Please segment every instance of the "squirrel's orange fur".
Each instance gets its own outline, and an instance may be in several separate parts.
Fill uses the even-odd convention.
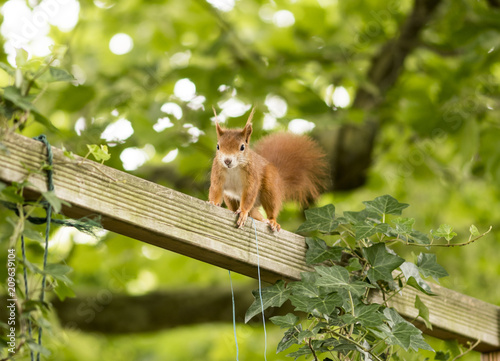
[[[295,200],[305,205],[311,200],[317,197],[325,187],[327,165],[324,154],[317,144],[307,136],[288,133],[279,133],[266,136],[256,144],[255,150],[250,149],[249,145],[252,128],[251,120],[253,115],[253,110],[244,129],[222,129],[216,121],[217,139],[217,153],[212,166],[209,200],[212,204],[221,205],[223,199],[229,209],[239,214],[237,224],[239,228],[243,227],[248,215],[257,220],[265,220],[257,209],[262,205],[268,217],[267,221],[273,230],[280,230],[280,225],[276,222],[283,200]]]

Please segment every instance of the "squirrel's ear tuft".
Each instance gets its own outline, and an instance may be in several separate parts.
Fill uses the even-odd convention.
[[[244,128],[242,132],[243,134],[244,140],[245,138],[246,143],[249,143],[250,137],[252,133],[252,119],[255,112],[255,108],[256,107],[252,108],[251,112]]]
[[[247,125],[251,125],[251,124],[253,117],[253,116],[255,112],[255,107],[253,107],[246,123],[246,127]]]
[[[216,128],[217,136],[220,137],[222,136],[224,132],[222,128],[220,126],[217,120],[215,124],[216,126]]]
[[[222,136],[222,135],[224,132],[222,128],[220,127],[218,117],[215,109],[212,105],[212,107],[215,117],[216,121],[215,122],[217,134],[218,137]]]
[[[250,137],[252,133],[252,124],[248,122],[242,131],[242,135],[245,140],[245,141],[248,145],[250,138]]]

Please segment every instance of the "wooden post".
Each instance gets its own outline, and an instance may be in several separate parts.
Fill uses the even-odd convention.
[[[228,210],[210,205],[206,202],[103,165],[79,158],[72,160],[64,156],[61,150],[53,148],[54,158],[54,181],[56,196],[72,205],[62,209],[65,215],[75,218],[92,215],[101,215],[104,228],[199,260],[255,278],[257,274],[256,236],[258,238],[261,273],[263,281],[273,282],[279,279],[300,280],[300,273],[312,269],[305,262],[306,243],[302,236],[285,231],[273,234],[263,222],[255,222],[256,232],[250,219],[242,230],[235,228],[235,215]],[[481,340],[475,350],[484,352],[482,361],[499,361],[500,339],[500,307],[496,306],[433,284],[432,289],[438,295],[432,298],[421,293],[420,297],[430,310],[430,320],[434,328],[430,330],[419,324],[424,333],[443,339],[457,339],[462,342]],[[0,181],[8,183],[21,181],[27,177],[29,169],[37,169],[46,161],[46,151],[42,143],[16,134],[10,134],[1,140],[8,152],[0,151]],[[401,296],[394,297],[391,304],[401,315],[409,319],[415,318],[419,313],[414,307],[416,291],[409,287]],[[28,177],[33,186],[26,190],[34,196],[47,189],[44,174],[34,173]]]
[[[481,361],[500,361],[500,351],[494,351],[496,352],[482,353],[481,356]]]

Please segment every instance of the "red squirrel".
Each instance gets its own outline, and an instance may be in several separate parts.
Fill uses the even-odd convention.
[[[278,133],[266,136],[257,143],[254,150],[249,147],[252,130],[252,120],[255,108],[251,112],[244,129],[223,129],[219,124],[217,115],[214,109],[217,138],[217,151],[213,163],[211,173],[211,183],[209,193],[209,202],[220,207],[223,199],[228,208],[239,215],[237,222],[238,228],[243,228],[248,216],[260,221],[267,222],[273,231],[279,231],[281,227],[276,220],[284,200],[295,200],[306,206],[309,200],[316,198],[325,187],[327,171],[327,165],[325,155],[316,142],[307,136],[288,133]],[[258,210],[261,205],[268,216],[266,221]]]

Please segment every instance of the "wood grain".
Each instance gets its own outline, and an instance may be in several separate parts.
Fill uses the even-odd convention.
[[[230,270],[252,277],[257,279],[257,259],[256,236],[250,219],[243,230],[235,228],[235,215],[228,210],[210,205],[206,202],[92,161],[72,160],[64,156],[61,150],[53,148],[54,156],[54,180],[56,196],[72,205],[63,209],[63,213],[69,217],[76,218],[92,215],[101,215],[104,228],[117,233]],[[433,330],[429,330],[417,323],[425,333],[444,339],[458,339],[462,342],[481,340],[476,350],[483,352],[500,350],[500,308],[468,296],[434,285],[433,290],[438,296],[433,297],[420,295],[423,302],[428,306]],[[305,262],[306,245],[303,237],[283,230],[278,233],[272,233],[264,223],[255,221],[262,279],[271,283],[279,279],[294,280],[300,279],[300,273],[312,269]],[[47,157],[43,143],[15,134],[7,134],[1,141],[8,151],[0,153],[0,180],[7,183],[23,181],[27,176],[27,169],[38,169]],[[393,299],[392,304],[405,318],[414,319],[418,313],[414,306],[416,292],[411,289]],[[34,195],[46,190],[46,180],[43,174],[34,173],[28,177],[33,186],[28,190]]]

